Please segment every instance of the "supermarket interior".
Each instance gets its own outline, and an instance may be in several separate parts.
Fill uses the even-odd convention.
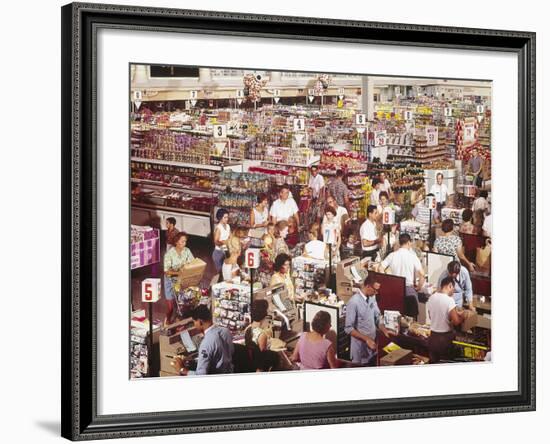
[[[129,377],[133,378],[346,368],[447,363],[483,363],[491,360],[491,82],[487,81],[158,65],[130,65],[129,170],[131,185],[129,348]]]

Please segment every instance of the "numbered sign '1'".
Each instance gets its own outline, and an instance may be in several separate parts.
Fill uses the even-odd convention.
[[[161,278],[149,278],[142,281],[142,302],[152,303],[156,302],[160,299],[161,287]]]
[[[366,115],[361,113],[360,114],[356,114],[356,124],[359,125],[365,125],[366,123]]]
[[[227,134],[227,126],[225,125],[214,125],[213,128],[213,134],[214,138],[226,138]]]
[[[304,131],[305,129],[305,119],[303,118],[295,118],[293,121],[294,132],[295,131]]]
[[[259,268],[260,262],[260,250],[256,248],[250,248],[246,250],[245,255],[245,265],[246,267],[251,269],[255,269]]]
[[[275,89],[273,92],[273,96],[276,97],[280,97],[281,93],[279,89]]]
[[[194,100],[196,100],[198,97],[198,91],[194,90],[190,91],[190,98]]]

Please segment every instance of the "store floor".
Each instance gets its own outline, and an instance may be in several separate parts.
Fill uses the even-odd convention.
[[[200,284],[201,288],[208,288],[212,279],[215,274],[214,267],[211,256],[213,249],[213,244],[210,238],[190,236],[187,244],[194,256],[201,259],[207,263],[206,271]],[[132,271],[131,276],[131,292],[132,310],[147,309],[141,301],[141,282],[147,278],[162,278],[163,270],[162,260],[160,263],[145,267],[140,268]],[[163,296],[160,301],[154,305],[153,316],[155,320],[163,321],[166,310],[165,300]],[[165,251],[163,247],[163,242],[161,242],[161,258],[164,257]]]

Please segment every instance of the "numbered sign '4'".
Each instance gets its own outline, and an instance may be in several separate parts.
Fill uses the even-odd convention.
[[[302,131],[306,130],[305,129],[305,119],[303,118],[296,118],[294,119],[293,120],[293,128],[295,132]]]

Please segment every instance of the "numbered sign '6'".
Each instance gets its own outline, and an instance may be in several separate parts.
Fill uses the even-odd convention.
[[[245,251],[245,265],[246,267],[251,269],[255,269],[259,268],[260,262],[260,250],[256,248],[250,248]]]
[[[213,128],[213,134],[214,138],[226,138],[227,134],[227,125],[214,125]]]
[[[142,281],[142,302],[151,303],[157,302],[160,298],[161,288],[161,279],[157,278],[149,278]]]
[[[355,118],[357,126],[358,125],[365,125],[366,123],[366,115],[364,114],[356,114]]]
[[[303,118],[295,118],[293,121],[293,125],[294,131],[304,131],[305,129],[305,119]]]

